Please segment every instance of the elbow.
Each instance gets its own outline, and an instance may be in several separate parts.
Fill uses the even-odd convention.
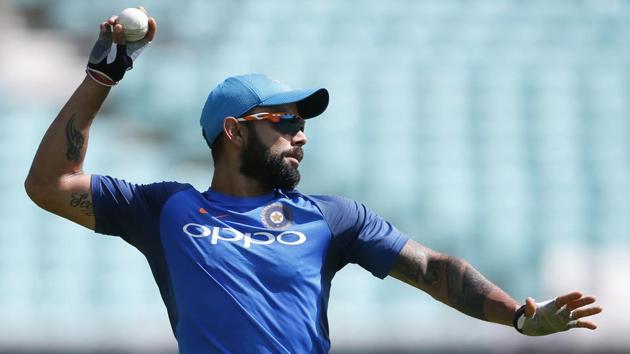
[[[24,182],[24,188],[27,195],[32,201],[34,201],[38,198],[37,193],[37,188],[33,178],[32,178],[30,174],[28,175]]]
[[[25,191],[27,195],[34,203],[43,208],[44,208],[45,203],[44,199],[46,194],[45,189],[42,183],[38,182],[33,176],[29,174],[24,183]]]

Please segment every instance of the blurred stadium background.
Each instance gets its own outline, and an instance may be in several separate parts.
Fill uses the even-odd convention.
[[[329,314],[333,352],[507,353],[512,352],[630,352],[630,127],[630,1],[583,1],[417,0],[315,1],[162,1],[0,0],[0,204],[0,353],[173,353],[177,349],[156,287],[142,255],[119,239],[97,235],[38,209],[25,195],[22,184],[43,133],[84,75],[83,68],[102,20],[126,7],[144,5],[159,22],[159,36],[111,95],[94,124],[85,168],[87,172],[113,175],[135,182],[174,180],[190,182],[201,190],[207,189],[212,171],[211,157],[201,137],[197,119],[208,91],[227,76],[248,72],[264,72],[295,87],[324,86],[331,91],[331,104],[324,116],[308,123],[309,141],[300,190],[310,193],[342,194],[366,203],[411,236],[432,248],[465,258],[521,302],[528,295],[541,300],[576,288],[597,296],[605,311],[597,319],[601,329],[591,333],[577,330],[545,338],[525,338],[509,328],[469,319],[394,279],[378,280],[356,266],[347,266],[334,280]]]

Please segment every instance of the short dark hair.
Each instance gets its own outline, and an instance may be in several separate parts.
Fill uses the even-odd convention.
[[[215,138],[214,142],[210,143],[202,127],[202,135],[207,144],[211,150],[211,153],[215,166],[223,150],[223,138],[224,132],[222,132]],[[252,121],[239,122],[245,126],[251,126]],[[242,115],[248,115],[252,109]]]
[[[214,142],[211,143],[208,139],[206,135],[204,130],[202,128],[202,135],[207,144],[211,150],[211,151],[213,162],[216,166],[216,164],[220,156],[223,149],[222,136],[225,133],[221,132],[215,139]]]

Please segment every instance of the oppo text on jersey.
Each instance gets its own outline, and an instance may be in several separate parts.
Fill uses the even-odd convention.
[[[250,248],[251,245],[268,245],[277,242],[285,245],[294,246],[302,244],[308,239],[305,234],[301,232],[292,230],[288,230],[275,234],[270,232],[262,231],[252,233],[248,232],[244,233],[232,228],[211,226],[195,223],[187,223],[182,228],[183,232],[187,235],[194,238],[205,238],[210,237],[210,243],[215,246],[219,241],[234,242],[242,241],[245,248]]]

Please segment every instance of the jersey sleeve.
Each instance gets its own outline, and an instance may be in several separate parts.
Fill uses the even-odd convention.
[[[150,243],[159,237],[159,218],[162,206],[170,196],[178,191],[192,186],[173,182],[163,182],[143,185],[130,183],[123,180],[107,176],[92,175],[91,182],[92,199],[95,218],[95,232],[103,234],[118,236],[144,253],[150,247]]]
[[[318,206],[330,228],[333,235],[333,242],[334,252],[338,253],[340,263],[339,268],[348,263],[356,263],[372,273],[373,275],[382,279],[386,277],[403,247],[409,238],[388,222],[362,204],[347,198],[335,196],[313,196],[312,198]]]

